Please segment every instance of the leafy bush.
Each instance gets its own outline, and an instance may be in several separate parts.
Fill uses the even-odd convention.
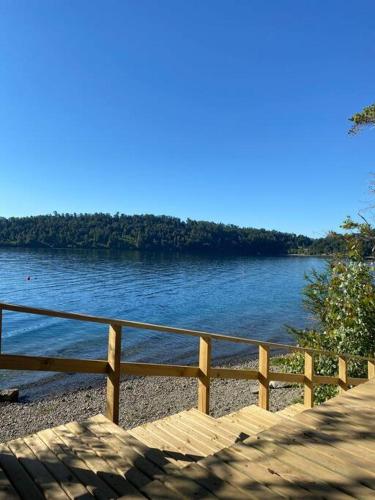
[[[296,337],[297,345],[345,354],[365,356],[373,356],[375,352],[375,290],[372,267],[370,262],[365,260],[363,256],[364,243],[372,236],[372,231],[368,224],[356,224],[349,219],[344,223],[343,228],[352,231],[345,235],[346,249],[344,254],[338,255],[327,263],[325,271],[320,273],[314,271],[307,277],[308,283],[304,291],[304,304],[313,315],[314,327],[309,329],[287,328]],[[314,368],[316,374],[328,376],[337,376],[338,370],[338,358],[320,355],[314,357]],[[303,372],[304,360],[301,354],[296,353],[288,357],[284,358],[282,362],[286,369],[291,372]],[[334,386],[315,386],[315,401],[321,402],[336,394],[338,389]],[[365,363],[351,361],[348,365],[349,376],[356,377],[366,377],[368,372]]]

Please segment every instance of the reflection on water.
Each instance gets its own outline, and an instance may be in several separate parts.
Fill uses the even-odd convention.
[[[175,255],[157,255],[148,253],[82,250],[63,250],[59,251],[14,249],[0,249],[0,301],[154,323],[213,331],[278,342],[291,342],[284,328],[285,324],[304,325],[308,319],[301,303],[301,291],[304,285],[304,274],[312,268],[321,269],[325,262],[319,258],[293,257],[261,258],[247,257],[219,257]],[[105,356],[107,340],[107,326],[17,313],[4,312],[2,352],[14,353],[99,358]],[[197,361],[197,339],[154,332],[133,331],[125,328],[123,344],[124,359],[142,361],[188,363]],[[237,344],[215,343],[213,355],[216,359],[242,352],[243,346]],[[0,372],[0,386],[25,383],[25,374]],[[28,382],[45,375],[31,372],[26,375]]]

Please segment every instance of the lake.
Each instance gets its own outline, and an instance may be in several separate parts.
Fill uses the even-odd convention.
[[[307,312],[303,309],[301,292],[305,284],[304,274],[313,268],[322,269],[325,260],[313,257],[222,257],[83,250],[58,250],[0,249],[0,301],[32,306],[204,330],[278,342],[293,342],[284,325],[305,326],[311,322]],[[2,352],[13,353],[90,358],[101,358],[106,355],[107,341],[107,326],[10,312],[4,312]],[[197,362],[198,339],[155,332],[144,332],[125,329],[123,339],[123,359],[134,361],[188,363]],[[49,376],[44,373],[0,371],[0,387],[18,386]],[[235,356],[242,357],[250,355],[249,347],[229,343],[215,342],[213,350],[213,359],[220,360]]]

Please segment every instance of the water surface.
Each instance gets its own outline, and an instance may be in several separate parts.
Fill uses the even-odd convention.
[[[158,255],[147,253],[85,250],[54,250],[0,249],[0,301],[61,310],[204,330],[278,342],[292,342],[283,325],[305,326],[311,321],[302,306],[301,290],[305,284],[304,274],[314,268],[321,269],[325,261],[312,257],[279,257],[275,258],[191,256],[183,255]],[[107,340],[107,327],[103,325],[8,312],[4,312],[2,352],[32,355],[69,356],[98,359],[106,356]],[[174,335],[125,329],[123,341],[123,359],[135,361],[190,363],[197,361],[197,339]],[[48,376],[42,373],[0,371],[0,386],[20,385]],[[216,360],[234,355],[247,355],[249,348],[238,344],[215,342],[213,355]]]

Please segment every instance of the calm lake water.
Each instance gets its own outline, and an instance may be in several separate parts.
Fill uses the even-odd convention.
[[[304,274],[313,268],[320,269],[325,265],[323,259],[302,257],[258,258],[250,257],[216,257],[176,255],[158,255],[133,252],[100,251],[0,249],[0,301],[33,306],[191,328],[280,342],[292,342],[283,325],[305,326],[311,320],[302,306],[301,291],[305,283]],[[66,356],[89,358],[100,358],[106,355],[107,326],[10,312],[4,312],[2,351],[8,353]],[[123,359],[137,361],[188,363],[197,361],[197,339],[162,333],[134,331],[128,329],[124,331],[123,348]],[[28,372],[0,372],[0,387],[19,385],[45,378],[48,374]],[[238,344],[215,342],[213,352],[214,359],[251,354]]]

